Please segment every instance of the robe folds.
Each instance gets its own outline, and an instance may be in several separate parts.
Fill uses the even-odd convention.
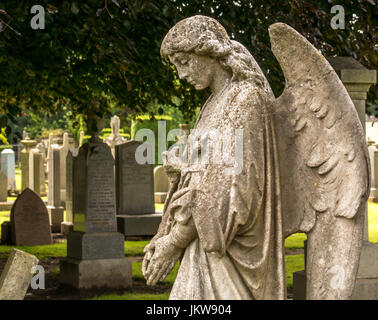
[[[243,129],[242,144],[242,170],[236,174],[227,173],[226,169],[233,167],[235,163],[222,164],[210,162],[201,166],[190,164],[182,170],[180,179],[170,192],[165,205],[164,222],[155,238],[169,233],[174,224],[187,224],[192,218],[198,235],[186,248],[181,261],[177,277],[171,292],[170,299],[285,299],[286,293],[282,220],[277,153],[276,149],[273,124],[269,110],[271,95],[248,81],[233,81],[223,93],[223,98],[218,101],[209,100],[202,109],[194,129],[218,132],[229,139],[230,143],[226,146],[222,145],[222,155],[226,150],[235,158],[236,146],[235,129]],[[210,141],[206,152],[212,157],[215,150]]]

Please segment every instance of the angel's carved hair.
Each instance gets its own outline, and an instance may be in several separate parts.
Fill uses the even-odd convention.
[[[206,55],[217,59],[223,68],[232,72],[233,76],[233,80],[245,80],[252,79],[256,82],[264,85],[266,80],[255,60],[246,48],[238,42],[230,39],[226,31],[220,23],[214,19],[206,16],[197,15],[180,21],[172,28],[169,31],[163,40],[161,47],[161,55],[165,58],[178,52],[193,53],[200,55]]]

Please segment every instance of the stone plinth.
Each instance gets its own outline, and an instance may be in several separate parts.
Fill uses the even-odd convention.
[[[155,235],[158,229],[160,223],[162,219],[162,213],[153,213],[155,214],[131,215],[117,215],[117,219],[118,231],[127,236],[148,236]]]
[[[61,283],[81,289],[98,288],[130,288],[132,283],[131,272],[131,262],[124,256],[124,236],[117,232],[116,215],[114,173],[114,160],[109,147],[103,143],[86,143],[80,148],[77,156],[72,158],[72,207],[74,226],[73,231],[67,235],[67,258],[60,261],[60,279]]]

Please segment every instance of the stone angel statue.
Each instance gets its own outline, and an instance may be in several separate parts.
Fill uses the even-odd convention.
[[[190,137],[196,132],[206,132],[205,139],[200,138],[199,145],[186,144],[185,151],[189,160],[195,152],[207,154],[211,160],[227,152],[239,161],[239,170],[230,171],[236,163],[209,161],[202,163],[178,160],[176,147],[163,154],[164,166],[172,182],[165,204],[163,219],[158,232],[146,248],[142,269],[148,285],[153,285],[164,279],[178,261],[181,263],[169,299],[286,299],[284,240],[288,235],[298,232],[305,232],[308,238],[307,251],[307,299],[349,299],[352,293],[359,263],[366,202],[369,188],[369,163],[363,130],[352,102],[338,77],[326,60],[306,39],[289,26],[282,23],[273,24],[269,29],[272,49],[285,75],[286,85],[280,98],[275,98],[265,76],[252,56],[244,46],[230,39],[225,30],[215,19],[198,15],[180,21],[166,34],[161,47],[161,55],[174,64],[181,79],[185,79],[199,90],[210,87],[212,93],[202,108]],[[219,149],[211,135],[218,133],[230,140]],[[243,135],[234,134],[238,129]]]

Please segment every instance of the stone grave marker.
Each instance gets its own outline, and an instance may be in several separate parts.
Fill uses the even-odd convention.
[[[1,152],[1,170],[7,175],[8,183],[8,190],[16,190],[15,169],[15,154],[13,150],[11,149],[6,149]]]
[[[169,189],[169,185],[170,185],[168,177],[165,172],[163,166],[156,166],[154,170],[154,194],[155,202],[158,203],[164,203]]]
[[[66,161],[66,202],[65,200],[66,210],[65,221],[61,225],[61,233],[66,235],[73,230],[73,212],[72,208],[73,186],[73,163],[74,159],[78,154],[78,149],[74,148],[70,148],[67,154]]]
[[[155,213],[154,200],[154,189],[153,164],[138,164],[135,158],[135,154],[137,149],[143,142],[131,140],[119,145],[115,146],[116,172],[116,187],[117,209],[117,218],[118,230],[124,234],[129,236],[148,235],[154,235],[161,221],[161,214]]]
[[[34,146],[35,146],[37,142],[35,140],[31,140],[28,136],[23,140],[21,142],[24,147],[22,151],[21,152],[21,185],[22,183],[21,190],[23,190],[30,186],[29,185],[29,157],[30,149]]]
[[[74,231],[67,235],[67,258],[61,261],[60,274],[62,283],[78,288],[106,287],[113,288],[125,288],[131,286],[131,264],[124,255],[124,236],[117,232],[114,181],[114,160],[109,147],[104,143],[85,143],[79,150],[77,157],[73,157],[72,188],[73,192],[72,205],[74,225]]]
[[[34,148],[30,150],[29,155],[29,188],[31,189],[39,195],[41,195],[41,188],[42,182],[41,180],[43,172],[43,170],[41,174],[41,169],[43,169],[42,156],[38,148]]]
[[[33,276],[32,272],[32,268],[38,264],[39,260],[35,256],[17,249],[13,248],[11,253],[2,272],[0,279],[0,300],[23,300]]]
[[[40,186],[41,184],[40,191],[40,195],[42,196],[46,196],[47,192],[46,194],[46,150],[43,142],[39,142],[41,143],[38,143],[36,147],[37,147],[42,157],[42,161],[40,163]]]
[[[13,245],[40,245],[51,244],[52,242],[50,227],[49,216],[45,205],[39,196],[35,192],[28,188],[26,188],[17,198],[11,209],[11,237]]]
[[[66,199],[66,159],[69,149],[69,136],[67,132],[66,131],[63,135],[63,145],[60,150],[60,181],[61,199],[62,203],[65,203]]]
[[[5,173],[1,170],[0,171],[0,202],[5,202],[7,201],[8,191],[8,179]]]
[[[52,231],[53,232],[61,232],[61,224],[64,220],[64,209],[61,204],[60,181],[60,146],[54,144],[49,147],[48,172],[48,204],[47,208],[49,213]]]
[[[373,144],[368,147],[369,151],[370,162],[371,168],[371,187],[370,191],[369,200],[371,200],[374,202],[378,202],[378,144]]]

